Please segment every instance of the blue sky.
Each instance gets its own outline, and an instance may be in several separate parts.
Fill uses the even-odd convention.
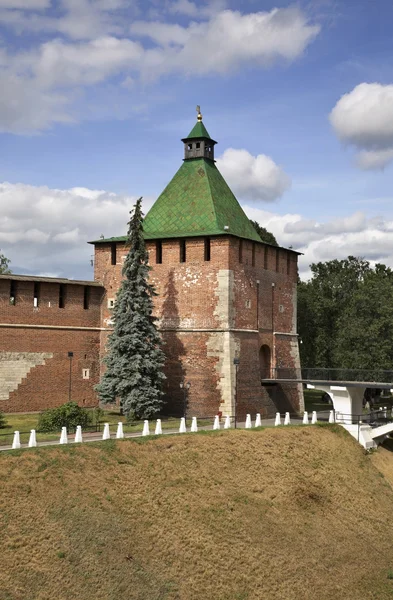
[[[200,103],[206,127],[218,143],[216,148],[217,164],[248,214],[274,232],[282,246],[292,246],[302,251],[301,272],[306,277],[310,262],[355,254],[393,266],[393,69],[393,6],[386,0],[321,0],[292,3],[261,0],[194,2],[187,0],[0,0],[0,207],[0,248],[12,261],[12,268],[18,272],[91,278],[89,263],[92,248],[85,243],[88,239],[124,233],[128,212],[135,198],[144,195],[146,211],[182,163],[181,140],[195,123],[195,105]]]

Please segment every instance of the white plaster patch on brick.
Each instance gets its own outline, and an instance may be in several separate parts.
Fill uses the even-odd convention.
[[[53,357],[53,353],[7,352],[0,352],[0,400],[8,400],[11,392],[16,390],[21,383],[23,379],[27,377],[29,373],[34,367],[45,364],[45,360]]]
[[[201,279],[202,273],[194,268],[190,267],[186,267],[186,269],[178,272],[176,275],[176,280],[181,281],[186,287],[190,287],[194,285],[201,285]]]
[[[207,349],[208,355],[217,358],[216,371],[219,377],[219,381],[218,385],[220,390],[221,400],[220,410],[226,415],[233,415],[235,410],[234,404],[236,371],[233,360],[239,351],[240,347],[240,343],[235,336],[229,329],[233,328],[235,323],[234,273],[232,270],[224,269],[217,272],[217,286],[215,292],[217,303],[214,311],[214,315],[218,320],[218,326],[227,331],[212,333],[209,337],[207,344]]]
[[[219,326],[223,328],[233,328],[235,324],[235,307],[234,284],[234,274],[232,270],[219,270],[217,274],[217,287],[215,291],[215,295],[217,298],[217,303],[214,312],[214,314],[218,319]]]
[[[235,397],[236,375],[235,365],[233,363],[233,359],[239,354],[240,348],[240,342],[233,333],[227,332],[219,332],[215,333],[211,333],[207,342],[207,355],[218,359],[216,366],[216,371],[218,375],[218,387],[220,391],[221,399],[220,409],[225,417],[227,415],[233,416],[235,413]]]
[[[301,365],[300,360],[300,356],[298,338],[296,337],[291,340],[290,345],[290,353],[293,363],[294,367],[300,371]],[[292,332],[297,334],[297,287],[294,283],[292,293],[292,300],[293,304],[292,309]],[[304,401],[303,388],[302,384],[298,384],[297,386],[299,401],[299,411],[302,412],[304,411]]]
[[[295,283],[292,287],[292,327],[291,332],[293,333],[297,333],[297,286]]]

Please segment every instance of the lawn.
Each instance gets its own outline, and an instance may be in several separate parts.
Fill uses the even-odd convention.
[[[322,396],[323,398],[325,392],[315,389],[304,389],[304,394],[305,410],[310,413],[313,411],[321,412],[324,411],[329,411],[333,409],[333,404],[330,402],[322,401]]]
[[[31,428],[37,430],[39,413],[9,413],[5,414],[6,426],[0,429],[0,446],[9,445],[12,443],[14,431],[20,431],[20,439],[22,444],[28,443]],[[100,418],[100,425],[99,429],[92,428],[88,431],[103,431],[103,423],[109,423],[111,433],[114,434],[119,422],[123,422],[123,431],[126,433],[134,433],[141,432],[143,428],[143,421],[128,423],[126,417],[115,410],[104,411]],[[178,430],[180,419],[171,417],[162,419],[162,428],[167,430],[171,429]],[[37,433],[37,442],[58,440],[60,436],[60,431],[51,433]],[[199,426],[213,424],[213,417],[210,419],[198,420]],[[150,432],[154,434],[155,420],[150,420]],[[191,427],[191,418],[187,418],[187,427]]]

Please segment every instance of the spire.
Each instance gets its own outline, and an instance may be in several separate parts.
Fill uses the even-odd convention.
[[[214,161],[214,147],[217,142],[212,139],[209,134],[202,121],[203,117],[200,110],[199,104],[196,108],[197,112],[197,122],[187,137],[182,139],[184,146],[184,160],[199,158],[206,158]]]

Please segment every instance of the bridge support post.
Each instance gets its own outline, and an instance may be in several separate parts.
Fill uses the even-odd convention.
[[[319,389],[329,394],[332,400],[335,412],[336,422],[347,424],[351,424],[358,421],[362,413],[363,405],[363,396],[367,386],[361,385],[342,386],[332,385],[321,385],[316,382],[311,387]]]

